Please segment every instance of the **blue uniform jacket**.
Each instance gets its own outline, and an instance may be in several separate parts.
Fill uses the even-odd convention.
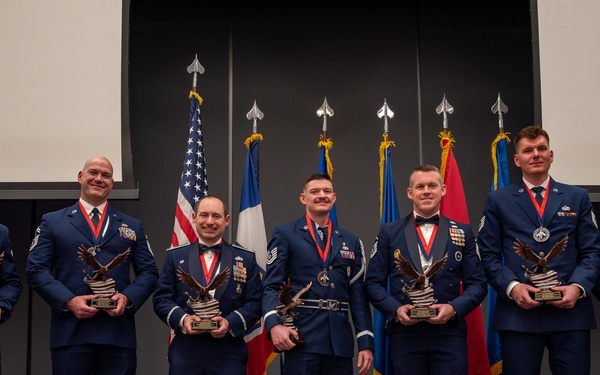
[[[114,345],[125,348],[136,349],[136,332],[134,315],[155,289],[158,278],[158,271],[154,257],[140,221],[108,207],[107,212],[108,226],[104,236],[100,239],[98,244],[101,250],[95,255],[100,264],[106,265],[118,255],[130,248],[130,253],[125,262],[109,271],[107,275],[115,280],[117,291],[127,296],[132,304],[123,315],[113,318],[101,310],[89,319],[79,319],[65,308],[66,301],[76,296],[93,294],[84,278],[84,271],[89,274],[93,272],[77,255],[78,248],[82,245],[88,249],[94,244],[93,233],[86,219],[87,213],[81,211],[78,203],[70,207],[43,215],[41,223],[31,244],[26,270],[28,283],[50,306],[52,311],[50,341],[50,349],[68,345],[99,344]],[[135,274],[135,278],[131,280],[131,268]]]
[[[551,178],[546,207],[543,216],[542,225],[550,231],[549,240],[541,243],[536,242],[533,237],[534,230],[540,227],[537,211],[522,180],[509,186],[489,193],[487,199],[479,226],[478,243],[488,281],[498,294],[493,330],[510,330],[539,333],[570,330],[586,330],[597,328],[590,294],[600,271],[600,239],[596,220],[588,194],[583,188],[558,183]],[[562,239],[566,234],[570,235],[565,251],[549,262],[547,266],[558,273],[558,280],[564,285],[575,283],[584,288],[588,297],[579,299],[573,309],[560,309],[547,304],[528,310],[522,309],[506,295],[507,286],[512,281],[531,284],[525,276],[524,266],[529,269],[533,266],[516,254],[513,248],[517,238],[529,246],[537,253],[543,252],[547,254],[556,243]]]
[[[262,286],[254,252],[237,246],[233,246],[223,241],[220,262],[219,274],[228,266],[230,270],[229,280],[216,289],[214,298],[219,301],[219,306],[222,316],[229,322],[231,335],[227,334],[224,338],[229,339],[243,340],[243,333],[259,321],[261,314],[261,292]],[[195,314],[188,304],[188,296],[184,293],[189,293],[192,297],[196,297],[196,292],[181,282],[177,275],[177,270],[180,266],[185,272],[189,273],[199,282],[204,285],[203,281],[204,275],[200,259],[199,243],[195,243],[181,246],[169,250],[161,272],[157,289],[153,297],[154,310],[157,316],[178,334],[182,334],[178,323],[185,314]],[[207,334],[201,334],[208,339],[218,340]],[[210,346],[204,346],[201,350],[210,350]]]
[[[387,333],[401,332],[405,335],[425,336],[430,335],[445,335],[466,336],[467,327],[464,317],[477,307],[484,299],[487,293],[487,286],[483,267],[476,249],[475,238],[470,226],[450,220],[441,215],[433,247],[433,264],[447,254],[449,254],[444,267],[432,276],[429,281],[434,290],[434,297],[439,304],[450,304],[456,310],[456,318],[442,325],[435,325],[424,322],[409,326],[405,326],[395,321],[397,309],[403,304],[412,304],[409,297],[403,290],[403,281],[410,286],[414,281],[405,275],[396,267],[394,253],[398,248],[404,258],[410,261],[419,273],[423,272],[417,238],[417,233],[412,213],[399,220],[381,225],[375,250],[371,255],[365,281],[367,293],[370,301],[387,320]],[[463,290],[461,295],[461,281]]]
[[[324,265],[308,229],[305,214],[299,219],[275,228],[268,246],[267,269],[263,282],[263,311],[267,333],[274,325],[282,323],[276,311],[280,286],[289,278],[294,289],[294,294],[312,282],[310,289],[302,295],[300,299],[331,299],[349,303],[352,320],[351,324],[348,311],[332,311],[303,308],[297,308],[296,324],[300,335],[305,335],[306,343],[296,346],[293,350],[344,357],[353,357],[355,340],[359,350],[373,349],[372,318],[370,308],[364,292],[364,280],[365,260],[362,242],[354,235],[338,227],[332,228],[330,252],[328,260]],[[321,286],[316,278],[326,268],[331,282],[329,286]],[[353,334],[352,323],[356,332],[356,341]]]
[[[7,227],[0,224],[0,254],[4,254],[3,258],[0,264],[0,308],[2,309],[2,313],[0,317],[0,323],[2,323],[9,319],[15,305],[19,299],[22,288],[20,280],[15,268],[15,262],[9,238],[9,232]]]

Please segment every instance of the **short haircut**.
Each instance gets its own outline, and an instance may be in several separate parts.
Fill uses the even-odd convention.
[[[207,198],[213,198],[218,200],[222,203],[224,211],[224,215],[227,216],[228,214],[228,210],[224,202],[218,197],[214,195],[207,195],[205,196],[200,198],[196,203],[194,207],[194,212],[196,213],[198,212],[198,208],[200,204],[201,201]]]
[[[540,136],[545,137],[549,145],[550,142],[548,133],[544,129],[537,125],[531,125],[521,129],[515,138],[514,141],[515,152],[518,152],[519,145],[520,141],[524,138],[530,139],[534,139]]]
[[[328,174],[319,172],[320,173],[315,173],[311,175],[304,181],[302,190],[304,191],[304,188],[305,190],[307,184],[314,180],[326,180],[331,182],[332,181],[329,175]]]
[[[441,178],[441,173],[438,167],[435,166],[430,164],[423,164],[414,168],[414,169],[409,178],[409,187],[412,186],[412,182],[413,176],[416,172],[436,172],[440,177],[440,183],[444,183],[443,182]]]

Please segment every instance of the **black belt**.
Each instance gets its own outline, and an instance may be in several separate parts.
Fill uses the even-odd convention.
[[[337,300],[327,299],[299,299],[304,303],[297,306],[299,308],[308,308],[324,310],[333,311],[349,311],[349,302],[341,302]]]

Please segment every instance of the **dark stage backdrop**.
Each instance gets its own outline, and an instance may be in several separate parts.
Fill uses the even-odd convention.
[[[111,205],[142,220],[161,269],[170,240],[188,130],[189,98],[192,76],[185,71],[196,55],[206,71],[198,77],[198,92],[203,99],[202,113],[209,192],[225,199],[233,216],[227,239],[234,242],[235,237],[246,148],[242,142],[252,133],[252,122],[245,117],[255,100],[266,116],[258,124],[258,130],[264,137],[260,152],[260,191],[268,237],[274,225],[298,218],[305,211],[298,199],[303,179],[317,170],[320,150],[317,146],[323,120],[315,114],[325,98],[336,114],[328,120],[328,136],[334,141],[331,154],[339,224],[362,238],[368,254],[379,228],[379,145],[382,139],[383,121],[376,116],[385,99],[396,116],[389,121],[390,139],[396,143],[392,157],[400,211],[403,216],[411,209],[405,193],[410,171],[420,163],[440,164],[441,151],[438,134],[442,129],[442,117],[434,111],[445,95],[455,112],[449,116],[449,128],[456,140],[454,151],[461,173],[468,205],[470,221],[475,231],[492,178],[491,144],[498,130],[498,117],[490,111],[499,93],[510,109],[503,121],[511,139],[520,128],[534,123],[534,70],[529,2],[521,1],[502,5],[478,1],[453,2],[419,1],[396,3],[392,9],[381,3],[353,7],[345,3],[343,8],[326,5],[309,7],[304,3],[286,3],[284,8],[246,2],[241,6],[230,2],[185,1],[133,1],[130,5],[129,66],[129,97],[133,164],[139,190],[139,200],[114,199]],[[29,243],[43,213],[61,208],[73,202],[62,200],[0,200],[0,221],[9,227],[24,290],[12,319],[1,328],[3,367],[7,374],[49,374],[49,308],[36,294],[30,295],[24,273]],[[167,374],[167,328],[154,314],[149,300],[137,316],[139,374]],[[519,171],[511,164],[511,182],[520,177]],[[600,338],[594,331],[592,350],[598,350]],[[280,373],[276,365],[269,370],[270,375]]]

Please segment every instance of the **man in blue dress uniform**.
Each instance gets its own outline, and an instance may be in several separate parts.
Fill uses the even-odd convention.
[[[522,179],[511,185],[489,193],[484,208],[477,240],[488,281],[498,294],[494,321],[489,323],[492,329],[499,332],[503,363],[503,373],[519,375],[539,375],[545,349],[548,349],[549,366],[553,374],[568,375],[584,375],[590,373],[590,330],[597,328],[591,294],[600,272],[600,237],[596,217],[587,191],[582,188],[557,182],[548,174],[554,155],[549,146],[549,135],[539,126],[529,126],[520,131],[514,141],[515,148],[514,163],[522,170]],[[549,289],[562,295],[558,299],[536,300],[535,295],[543,290],[534,285],[532,276],[545,275],[536,271],[540,270],[555,273],[556,286]],[[516,249],[527,249],[534,259],[541,258],[541,267],[517,255]]]
[[[262,286],[254,252],[228,243],[221,238],[230,221],[230,217],[222,201],[214,196],[206,196],[197,202],[192,218],[200,241],[167,250],[167,258],[160,275],[157,289],[153,297],[154,309],[157,316],[171,328],[174,334],[168,350],[169,374],[216,374],[245,375],[248,358],[248,351],[243,334],[261,318],[261,292]],[[194,303],[190,303],[190,299],[195,300],[204,295],[206,305],[210,305],[210,301],[218,301],[218,314],[208,314],[203,318],[195,314]],[[215,322],[216,330],[193,329],[193,323],[208,320]]]
[[[137,364],[135,314],[154,291],[158,278],[158,271],[153,254],[140,220],[128,216],[112,208],[106,199],[114,185],[112,164],[104,157],[92,157],[78,174],[78,181],[82,187],[79,201],[70,207],[44,215],[31,245],[26,269],[28,284],[52,307],[50,345],[52,360],[52,374],[57,375],[83,374],[106,375],[135,375]],[[115,308],[97,308],[90,304],[99,297],[90,288],[90,276],[104,273],[104,268],[110,268],[104,276],[113,281],[115,292],[110,298]],[[98,268],[94,270],[80,259],[78,250],[88,252],[97,260]],[[116,258],[123,262],[113,268],[108,266]],[[135,276],[133,281],[130,273],[133,268]]]
[[[360,239],[343,229],[333,225],[328,216],[337,198],[329,175],[319,173],[309,177],[304,184],[300,199],[307,212],[296,220],[275,228],[268,246],[267,268],[263,283],[263,313],[267,332],[277,351],[283,352],[283,367],[286,375],[312,374],[352,374],[355,341],[358,347],[357,365],[360,375],[366,374],[373,365],[373,352],[372,314],[363,288],[365,265],[364,249]],[[292,295],[311,285],[301,296],[301,302],[295,309],[297,330],[283,323],[278,311],[280,287],[289,280],[293,289]],[[355,335],[349,318],[351,314]],[[295,343],[301,338],[306,340],[302,343]]]
[[[406,196],[413,201],[413,212],[398,220],[381,225],[376,244],[369,263],[365,282],[369,300],[387,320],[386,331],[389,337],[389,346],[392,369],[394,375],[416,375],[439,374],[468,375],[467,326],[465,317],[481,304],[487,293],[486,279],[481,261],[477,253],[474,234],[469,225],[456,222],[440,214],[441,200],[446,191],[439,169],[432,165],[421,165],[412,171]]]

